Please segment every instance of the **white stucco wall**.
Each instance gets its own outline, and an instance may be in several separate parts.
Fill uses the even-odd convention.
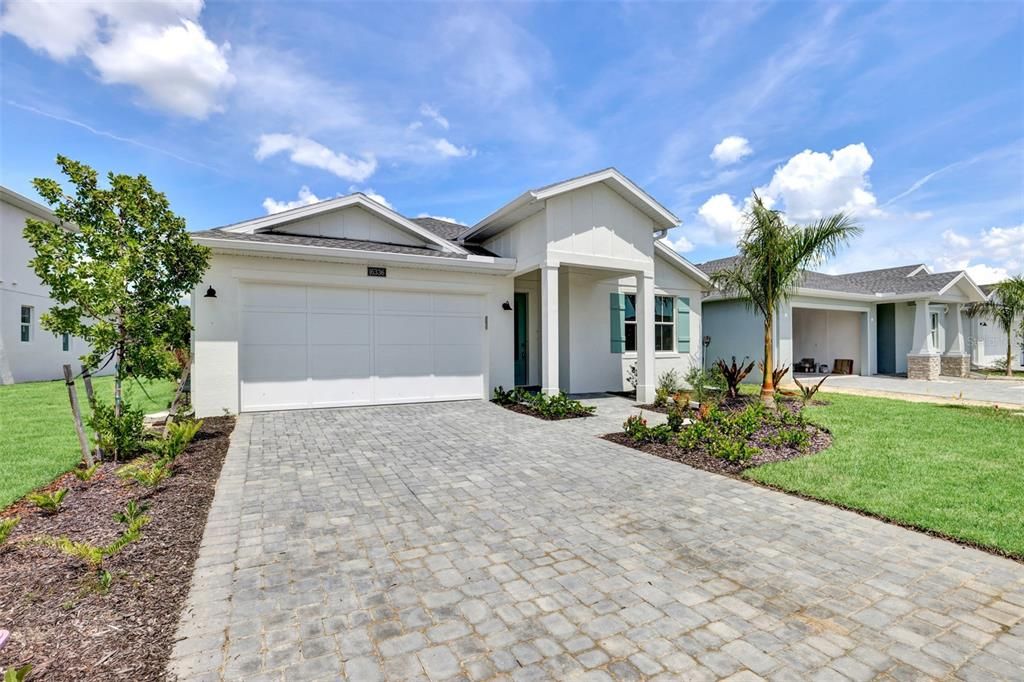
[[[814,358],[816,365],[827,364],[831,370],[835,359],[841,358],[852,359],[855,363],[854,372],[859,374],[863,371],[861,335],[862,314],[857,312],[798,308],[793,308],[793,360],[797,362],[804,358]]]
[[[493,238],[484,242],[484,246],[493,253],[499,256],[509,258],[516,258],[521,269],[528,264],[538,264],[542,262],[545,254],[547,228],[545,212],[542,210],[538,212],[501,232]]]
[[[965,315],[964,325],[965,341],[972,352],[972,363],[982,367],[990,367],[1000,361],[1005,361],[1006,355],[1006,335],[1000,325],[991,318],[982,318],[968,319]],[[1013,356],[1015,368],[1024,368],[1024,340],[1018,332],[1013,338]]]
[[[513,382],[513,313],[502,309],[502,303],[513,299],[513,280],[505,273],[497,275],[387,265],[387,278],[367,278],[366,265],[382,265],[374,262],[341,263],[214,253],[208,272],[193,294],[194,349],[192,385],[194,405],[198,416],[218,415],[226,411],[236,413],[239,408],[239,385],[240,295],[243,281],[260,281],[348,288],[385,288],[393,290],[438,291],[482,295],[488,328],[484,333],[484,374],[488,392],[498,385],[511,386]],[[202,295],[211,284],[216,290],[217,298],[206,298]]]
[[[551,198],[546,203],[549,256],[566,255],[576,262],[582,257],[609,258],[619,260],[646,262],[653,256],[654,244],[652,237],[655,228],[653,220],[630,204],[606,185],[598,183]]]
[[[275,228],[276,232],[308,236],[314,236],[374,241],[395,244],[421,246],[425,240],[413,236],[407,231],[390,224],[379,217],[358,206],[351,206],[346,208],[329,212],[306,218]]]
[[[62,364],[70,364],[77,371],[80,365],[80,357],[89,351],[89,346],[82,339],[71,338],[68,352],[63,350],[61,337],[44,330],[40,324],[41,317],[52,305],[48,289],[36,276],[28,264],[36,253],[22,235],[27,217],[40,217],[5,201],[0,201],[0,384],[63,378]],[[32,334],[31,341],[22,343],[20,335],[21,306],[33,307]],[[108,373],[113,370],[109,366],[103,373]]]

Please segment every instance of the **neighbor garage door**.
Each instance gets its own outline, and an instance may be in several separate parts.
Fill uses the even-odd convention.
[[[260,284],[243,285],[240,315],[241,329],[239,364],[241,410],[248,411],[480,398],[484,396],[482,303],[480,296],[443,293]]]

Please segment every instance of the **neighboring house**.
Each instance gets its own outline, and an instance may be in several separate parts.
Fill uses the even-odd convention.
[[[968,346],[970,350],[973,364],[979,367],[988,368],[993,367],[1006,360],[1006,334],[998,322],[987,316],[973,318],[968,321]],[[1024,338],[1021,333],[1020,324],[1013,334],[1013,368],[1024,369]],[[983,285],[979,288],[990,298],[995,285]]]
[[[966,376],[971,368],[966,338],[967,320],[961,309],[964,304],[983,300],[985,295],[965,272],[931,273],[924,264],[836,275],[807,271],[790,299],[778,312],[775,324],[775,365],[796,368],[803,360],[812,358],[817,369],[824,365],[831,371],[837,360],[852,360],[852,373],[863,375],[886,374],[933,380],[941,375]],[[711,338],[706,353],[708,359],[761,359],[763,330],[761,318],[745,307],[744,302],[712,292],[702,303],[704,334]],[[736,256],[698,265],[706,274],[735,264]],[[756,370],[747,380],[760,382],[760,375]]]
[[[198,416],[228,412],[483,398],[498,386],[539,386],[545,393],[626,390],[629,365],[637,363],[640,401],[652,401],[657,374],[671,368],[684,372],[700,362],[701,298],[708,285],[707,276],[659,240],[679,219],[619,172],[609,169],[526,192],[471,227],[429,218],[409,219],[359,193],[192,235],[214,251],[204,282],[193,293],[193,400]]]
[[[54,222],[56,218],[46,207],[6,188],[0,186],[0,384],[5,384],[62,378],[62,364],[71,364],[78,370],[78,358],[88,352],[88,345],[83,340],[67,335],[55,335],[40,327],[40,318],[52,305],[48,289],[38,278],[28,263],[34,256],[34,251],[22,234],[28,217]]]

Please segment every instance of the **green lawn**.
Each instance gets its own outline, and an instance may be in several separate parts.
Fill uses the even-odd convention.
[[[816,455],[748,470],[745,475],[753,480],[842,505],[1024,557],[1024,409],[1015,412],[1002,409],[932,404],[828,393],[829,405],[808,408],[809,417],[832,431],[835,440],[828,449]]]
[[[82,457],[71,415],[66,387],[63,381],[52,381],[0,386],[0,510],[33,489],[49,482],[60,474],[73,468]],[[125,398],[134,405],[141,407],[148,413],[166,409],[173,396],[174,383],[170,381],[145,383],[145,392],[133,381],[125,383]],[[113,377],[106,376],[93,379],[95,391],[101,400],[112,401]],[[78,380],[77,385],[80,402],[88,415],[88,408],[83,384]]]

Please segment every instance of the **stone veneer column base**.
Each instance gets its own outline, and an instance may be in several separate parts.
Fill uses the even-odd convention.
[[[968,377],[970,372],[970,356],[963,354],[950,354],[941,356],[941,375],[961,378]]]
[[[908,362],[908,379],[934,380],[940,376],[941,366],[941,359],[938,354],[918,355],[912,354],[908,354],[907,358]]]

